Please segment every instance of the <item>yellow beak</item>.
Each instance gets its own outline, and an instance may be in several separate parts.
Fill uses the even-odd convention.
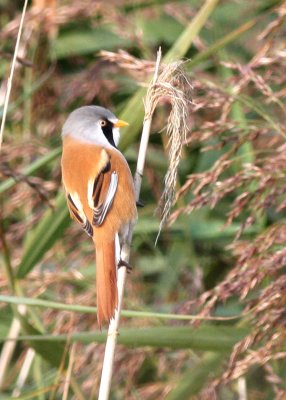
[[[127,126],[130,124],[122,120],[118,120],[115,124],[114,122],[114,126],[118,128]]]

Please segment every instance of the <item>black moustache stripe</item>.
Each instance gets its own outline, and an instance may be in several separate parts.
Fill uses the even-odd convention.
[[[116,148],[116,147],[113,136],[113,125],[110,121],[106,121],[106,125],[102,127],[102,130],[109,143],[114,147]]]

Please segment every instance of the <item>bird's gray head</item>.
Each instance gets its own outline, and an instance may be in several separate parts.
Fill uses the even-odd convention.
[[[84,106],[73,111],[68,117],[62,128],[62,136],[64,137],[69,136],[75,139],[82,141],[100,145],[106,147],[111,147],[109,146],[117,147],[120,137],[119,128],[128,125],[126,122],[119,120],[112,112],[105,108],[98,106]]]

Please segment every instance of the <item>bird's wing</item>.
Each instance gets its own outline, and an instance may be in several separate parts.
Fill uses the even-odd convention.
[[[88,185],[88,205],[92,208],[93,212],[93,216],[92,225],[97,226],[101,226],[103,223],[107,214],[111,207],[117,190],[118,184],[118,175],[116,171],[112,171],[112,170],[109,155],[99,174],[94,178],[89,180]]]
[[[110,180],[107,192],[103,202],[102,202],[95,207],[93,211],[93,219],[92,224],[98,226],[102,225],[107,214],[112,205],[117,188],[118,184],[118,175],[115,171],[113,172],[112,172],[110,176]]]
[[[93,229],[91,224],[90,223],[83,210],[83,208],[78,195],[76,192],[72,194],[71,193],[67,194],[67,202],[70,213],[72,218],[78,222],[82,227],[85,232],[91,237],[93,236]]]

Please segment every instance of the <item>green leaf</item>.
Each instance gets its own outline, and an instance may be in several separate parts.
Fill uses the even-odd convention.
[[[159,42],[164,42],[170,45],[173,44],[174,40],[180,35],[184,27],[174,19],[166,15],[162,15],[158,18],[147,19],[145,18],[138,21],[138,25],[137,29],[142,30],[142,39],[146,46],[155,45]],[[162,26],[164,26],[164,30],[162,30]],[[165,33],[168,32],[168,35]]]
[[[233,345],[244,338],[247,333],[247,329],[241,329],[236,327],[204,325],[197,328],[187,326],[179,327],[168,326],[162,327],[146,328],[138,330],[137,328],[124,329],[120,330],[119,343],[129,346],[136,347],[146,346],[159,347],[166,347],[178,349],[189,348],[206,351],[213,351],[228,352],[232,349]]]
[[[58,238],[62,236],[63,232],[70,223],[70,219],[64,194],[60,193],[57,198],[55,210],[49,209],[37,225],[30,234],[25,246],[23,256],[17,271],[16,277],[20,279],[24,278],[43,257],[47,251],[51,248]]]
[[[54,343],[48,340],[36,340],[42,337],[42,333],[38,330],[28,323],[27,319],[19,315],[19,318],[21,323],[21,327],[23,331],[27,336],[31,336],[31,339],[28,339],[29,346],[33,348],[36,352],[38,354],[47,361],[53,366],[58,368],[62,365],[67,368],[68,362],[68,353],[66,352],[65,345],[58,342]]]
[[[1,307],[0,312],[0,322],[1,320],[0,329],[0,335],[3,337],[5,337],[8,333],[12,322],[12,318],[13,316],[10,309],[7,307]]]
[[[93,53],[102,50],[114,50],[121,47],[125,47],[129,45],[130,41],[119,36],[115,34],[109,30],[99,27],[101,28],[96,28],[91,31],[78,31],[80,30],[66,32],[61,34],[56,40],[54,44],[54,53],[56,58],[59,59],[68,57]]]
[[[131,347],[142,347],[149,346],[159,348],[185,349],[190,348],[195,350],[224,352],[230,352],[234,345],[248,334],[248,329],[229,326],[203,325],[197,328],[187,326],[179,327],[170,326],[146,328],[142,329],[134,328],[120,330],[120,334],[118,338],[118,343]],[[94,331],[90,332],[70,333],[69,335],[59,335],[21,336],[16,339],[19,340],[48,341],[55,342],[62,342],[68,340],[71,342],[79,342],[86,344],[97,342],[104,343],[106,339],[107,332]],[[4,341],[6,338],[0,338],[0,341]]]

